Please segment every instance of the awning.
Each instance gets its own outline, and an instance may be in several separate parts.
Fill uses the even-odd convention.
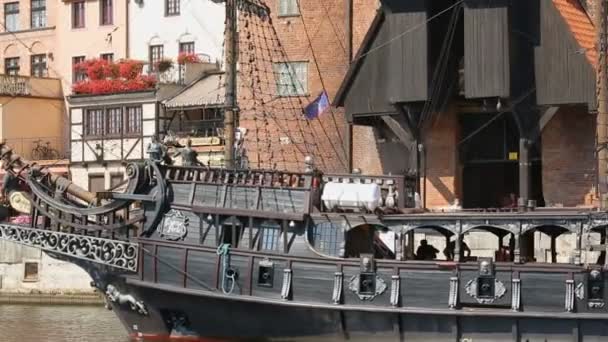
[[[189,85],[183,90],[173,97],[162,102],[168,110],[176,110],[189,108],[212,107],[220,107],[225,105],[225,82],[223,73],[217,73],[213,74],[208,74]]]

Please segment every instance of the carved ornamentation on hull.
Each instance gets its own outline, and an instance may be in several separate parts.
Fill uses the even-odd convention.
[[[59,232],[34,229],[11,225],[0,225],[0,240],[5,240],[33,247],[39,248],[45,251],[61,254],[66,256],[85,260],[124,270],[137,272],[138,244],[121,241]]]

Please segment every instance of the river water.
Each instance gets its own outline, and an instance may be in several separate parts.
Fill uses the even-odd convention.
[[[129,341],[126,331],[112,312],[101,306],[43,306],[21,305],[0,305],[0,341],[5,342],[123,342]]]

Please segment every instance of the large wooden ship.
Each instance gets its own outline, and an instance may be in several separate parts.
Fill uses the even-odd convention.
[[[226,149],[227,167],[175,166],[163,155],[160,143],[154,141],[149,148],[150,159],[126,166],[126,181],[115,191],[91,193],[33,163],[26,162],[2,143],[0,157],[8,176],[25,190],[30,204],[29,224],[0,223],[0,238],[36,247],[55,257],[74,263],[86,270],[132,338],[177,338],[237,340],[282,340],[443,341],[603,341],[608,339],[608,292],[607,261],[608,212],[599,209],[537,207],[535,201],[521,201],[509,208],[490,210],[464,210],[456,205],[437,212],[420,208],[420,164],[416,176],[394,175],[330,174],[317,169],[314,158],[306,158],[299,172],[235,168],[233,148]],[[231,62],[227,67],[226,146],[232,147],[236,110],[235,15],[238,1],[228,0],[226,52]],[[533,247],[536,231],[551,237],[547,262],[536,261]],[[474,257],[463,239],[479,232],[485,234],[486,257]],[[557,263],[557,238],[570,235],[573,241],[565,262]],[[444,241],[444,254],[426,242],[426,237]],[[383,118],[387,125],[408,139],[396,120]],[[260,1],[249,1],[253,8],[260,10]],[[530,191],[522,180],[522,193]],[[528,164],[519,163],[524,173]]]
[[[282,340],[294,338],[323,337],[342,339],[432,341],[476,340],[491,341],[602,341],[608,336],[605,327],[608,295],[604,264],[583,263],[581,254],[597,246],[586,246],[585,238],[597,230],[605,237],[608,214],[567,208],[557,210],[527,208],[514,212],[484,212],[416,213],[411,181],[402,176],[323,175],[310,167],[303,173],[168,166],[152,160],[128,167],[128,182],[123,192],[91,194],[37,166],[27,164],[3,145],[1,149],[3,163],[28,186],[31,205],[31,225],[0,224],[0,238],[41,248],[56,257],[78,264],[92,276],[93,282],[133,337],[179,337]],[[553,235],[574,234],[577,242],[569,264],[533,263],[522,244],[535,229]],[[433,229],[454,242],[453,258],[446,260],[417,260],[413,244],[414,233]],[[472,261],[461,254],[463,236],[477,229],[493,233],[499,242],[511,235],[511,245],[497,245],[496,258],[482,258]]]

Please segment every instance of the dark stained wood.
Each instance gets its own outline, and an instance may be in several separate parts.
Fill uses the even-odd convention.
[[[465,76],[465,98],[480,98],[495,97],[508,98],[510,94],[510,54],[509,45],[510,41],[509,20],[509,8],[507,0],[488,1],[484,0],[466,0],[464,14],[464,40],[465,54],[464,58]]]
[[[360,50],[353,66],[354,71],[350,73],[343,90],[342,100],[346,108],[349,119],[354,115],[382,113],[393,113],[394,109],[391,103],[425,101],[428,97],[428,29],[426,24],[428,4],[426,0],[414,0],[408,1],[391,0],[383,2],[383,12],[377,20],[377,27],[372,27],[371,37],[365,46]]]
[[[589,104],[591,108],[595,108],[596,102],[596,93],[595,89],[596,83],[595,71],[562,17],[558,12],[552,0],[540,0],[541,8],[540,28],[541,44],[536,48],[535,59],[535,69],[537,89],[537,101],[539,105],[580,104]]]

